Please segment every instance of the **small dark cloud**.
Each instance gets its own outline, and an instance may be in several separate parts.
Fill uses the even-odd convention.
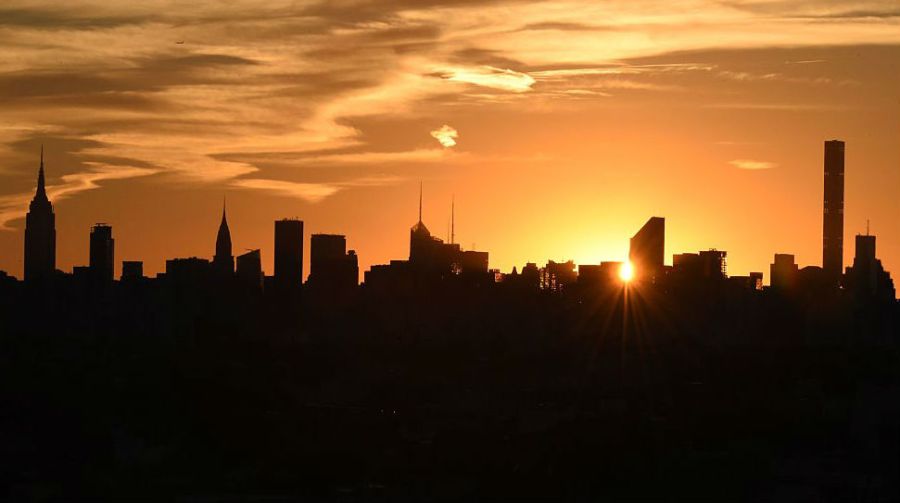
[[[561,31],[607,31],[616,30],[617,28],[611,26],[601,25],[595,25],[583,23],[567,22],[543,22],[539,23],[527,24],[517,31],[527,31],[531,30],[536,31],[544,30]]]

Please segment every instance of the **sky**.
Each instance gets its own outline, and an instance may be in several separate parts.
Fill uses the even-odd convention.
[[[121,260],[143,260],[146,274],[163,272],[167,257],[212,256],[224,196],[235,254],[260,248],[266,273],[273,271],[273,220],[289,217],[304,219],[307,238],[310,233],[342,233],[359,256],[361,269],[408,256],[409,227],[417,221],[419,183],[424,185],[424,222],[436,236],[447,238],[451,199],[455,199],[455,235],[464,248],[490,251],[490,267],[507,271],[528,261],[569,260],[582,264],[626,258],[629,239],[651,215],[667,218],[667,263],[672,254],[714,248],[728,251],[728,274],[768,271],[774,253],[794,253],[800,265],[821,265],[823,141],[835,138],[846,141],[845,265],[852,263],[854,235],[870,229],[878,238],[878,254],[888,271],[900,271],[900,140],[900,5],[895,1],[670,0],[456,1],[415,0],[229,1],[5,0],[0,7],[0,269],[22,278],[24,217],[35,186],[41,144],[44,148],[48,191],[56,213],[58,269],[87,264],[89,227],[98,221],[112,224],[118,272]]]

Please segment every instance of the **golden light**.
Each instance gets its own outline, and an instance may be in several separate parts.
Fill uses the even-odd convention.
[[[628,260],[622,263],[619,269],[619,276],[622,281],[626,283],[630,281],[634,278],[634,267]]]

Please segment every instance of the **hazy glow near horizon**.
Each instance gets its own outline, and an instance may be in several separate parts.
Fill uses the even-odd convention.
[[[388,0],[173,2],[6,0],[0,8],[0,132],[0,268],[21,277],[24,215],[34,187],[39,146],[45,144],[49,194],[57,213],[58,265],[63,271],[87,262],[88,227],[99,220],[113,224],[117,260],[144,260],[147,273],[162,271],[166,257],[212,255],[222,194],[227,192],[234,249],[261,248],[265,270],[272,271],[272,220],[290,215],[304,219],[307,232],[342,233],[359,253],[361,269],[407,255],[408,228],[417,218],[419,180],[425,181],[425,223],[442,237],[455,194],[457,242],[491,252],[491,265],[505,271],[530,261],[574,259],[582,264],[626,257],[628,239],[650,215],[667,217],[667,254],[715,247],[728,251],[729,273],[767,272],[774,252],[795,253],[801,266],[821,262],[822,141],[837,137],[847,142],[845,263],[851,263],[853,238],[870,219],[886,269],[900,271],[900,233],[890,226],[900,210],[897,130],[900,46],[900,12],[895,1],[688,0],[684,2],[607,0],[428,2]]]

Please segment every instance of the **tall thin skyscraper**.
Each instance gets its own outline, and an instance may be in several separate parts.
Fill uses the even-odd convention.
[[[275,245],[274,280],[278,286],[291,288],[300,287],[302,280],[303,234],[303,222],[295,219],[282,219],[275,222]]]
[[[109,225],[98,223],[91,228],[90,239],[89,267],[92,277],[101,282],[112,282],[114,277],[114,240],[112,236],[112,229]]]
[[[651,217],[630,240],[629,259],[635,269],[636,277],[648,280],[652,280],[660,274],[664,266],[665,232],[665,219],[661,217]]]
[[[224,277],[229,277],[233,275],[235,270],[230,231],[227,223],[225,205],[223,201],[223,208],[222,217],[218,231],[216,242],[216,251],[213,260],[213,267],[216,272]]]
[[[845,145],[843,141],[833,140],[824,142],[824,200],[823,223],[823,269],[825,273],[832,282],[837,283],[840,279],[843,266],[843,228],[844,206],[844,161]]]
[[[26,281],[32,281],[44,279],[51,277],[55,270],[56,235],[55,228],[55,215],[51,204],[46,194],[43,155],[43,147],[41,147],[40,163],[36,193],[30,204],[26,219],[24,261],[24,276]]]

